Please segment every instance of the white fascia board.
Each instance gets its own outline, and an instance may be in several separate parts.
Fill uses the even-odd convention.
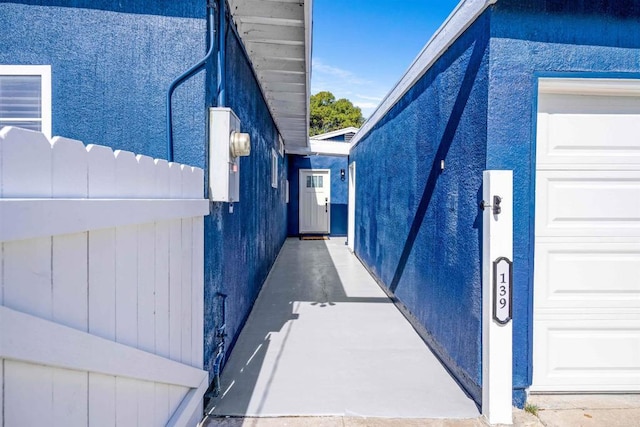
[[[310,137],[311,140],[322,140],[334,138],[334,137],[347,134],[348,133],[355,133],[360,129],[356,127],[346,127],[348,128],[344,128],[329,132],[317,135]]]
[[[287,148],[286,152],[289,154],[304,155],[317,155],[338,156],[342,157],[349,156],[350,144],[346,143],[325,141],[315,141],[311,140],[308,147],[293,147]]]
[[[440,57],[475,21],[489,6],[494,4],[499,0],[462,0],[428,42],[401,78],[378,106],[374,112],[355,135],[351,142],[351,146],[355,147],[363,137],[367,135],[392,107],[400,100]]]
[[[312,33],[313,21],[312,17],[313,5],[313,0],[304,0],[304,14],[305,36],[305,60],[306,106],[306,120],[305,124],[307,136],[309,134],[310,112],[310,92],[312,48]],[[309,145],[308,139],[305,139],[307,146]]]

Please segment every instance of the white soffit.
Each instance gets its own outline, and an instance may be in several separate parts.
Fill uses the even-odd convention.
[[[439,58],[489,6],[494,4],[499,0],[462,0],[424,47],[405,73],[383,100],[374,112],[351,140],[351,147],[357,145],[362,138],[370,132],[377,123],[427,71]]]
[[[257,76],[268,106],[287,148],[308,147],[308,136],[311,58],[312,0],[228,0],[230,12]]]

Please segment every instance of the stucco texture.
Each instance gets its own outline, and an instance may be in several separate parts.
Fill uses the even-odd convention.
[[[86,144],[99,144],[166,159],[165,134],[165,93],[171,81],[204,55],[206,35],[205,7],[195,0],[180,2],[151,2],[137,8],[137,13],[130,13],[117,2],[60,1],[52,2],[20,1],[0,4],[0,21],[4,23],[0,36],[0,64],[50,64],[52,69],[52,134],[81,140]],[[176,91],[174,101],[176,146],[184,147],[204,139],[203,113],[204,107],[204,79],[201,73]],[[203,167],[203,144],[188,148],[196,152],[179,156],[175,160]]]
[[[467,31],[385,116],[351,153],[350,160],[356,162],[356,253],[374,274],[399,300],[425,329],[429,343],[476,399],[480,397],[481,351],[480,345],[481,325],[481,218],[478,208],[486,151],[488,68],[488,19],[485,15]],[[441,171],[441,159],[446,167]]]
[[[532,376],[532,344],[535,148],[537,81],[540,76],[578,77],[640,78],[640,2],[632,0],[617,2],[500,0],[481,15],[352,151],[351,160],[357,163],[356,220],[356,253],[385,286],[392,291],[426,333],[426,339],[474,398],[479,401],[481,382],[481,251],[482,223],[478,206],[481,197],[482,169],[508,169],[514,171],[514,216],[513,403],[522,408]],[[445,160],[445,168],[440,172],[440,160]]]
[[[206,0],[136,2],[73,0],[36,1],[0,2],[0,22],[4,23],[0,36],[0,64],[50,64],[52,68],[52,86],[53,134],[160,158],[166,158],[166,123],[165,100],[169,84],[203,57],[207,49]],[[221,299],[215,296],[218,291],[227,294],[227,351],[231,348],[286,237],[287,215],[283,189],[287,173],[287,161],[279,156],[279,188],[271,188],[271,149],[277,147],[277,131],[245,54],[233,32],[227,28],[227,58],[224,65],[227,71],[227,106],[233,109],[242,123],[243,131],[251,134],[252,156],[241,159],[241,200],[229,214],[229,204],[211,203],[211,213],[205,220],[205,369],[212,370],[215,327],[221,324]],[[173,99],[174,161],[207,169],[207,107],[217,105],[217,64],[214,57],[205,69],[176,89]]]
[[[287,231],[287,206],[285,202],[284,183],[287,176],[287,163],[283,157],[278,156],[278,189],[271,187],[271,158],[272,148],[278,148],[278,133],[258,86],[250,64],[238,40],[232,31],[227,31],[227,58],[225,63],[227,79],[227,104],[236,114],[241,122],[241,130],[251,135],[251,155],[240,159],[240,202],[234,204],[233,213],[229,213],[229,203],[212,203],[210,216],[205,219],[205,367],[212,372],[215,341],[214,327],[221,322],[221,300],[215,296],[218,291],[227,295],[227,334],[228,351],[229,353],[285,240]],[[209,91],[215,95],[215,79],[211,79]]]
[[[532,360],[534,233],[536,109],[537,79],[543,76],[597,78],[640,78],[640,1],[604,2],[554,2],[501,0],[491,12],[491,47],[488,123],[487,169],[510,169],[514,171],[514,265],[513,346],[514,350],[513,369],[514,401],[520,406],[524,404],[525,390],[531,383],[533,365]]]

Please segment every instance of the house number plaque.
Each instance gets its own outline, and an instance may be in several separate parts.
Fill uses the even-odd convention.
[[[493,263],[493,316],[496,322],[503,325],[508,323],[512,318],[512,263],[507,257],[499,257]]]

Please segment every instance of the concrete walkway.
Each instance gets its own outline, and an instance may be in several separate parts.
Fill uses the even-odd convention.
[[[617,395],[613,394],[607,395],[588,394],[584,395],[529,395],[528,403],[538,408],[537,415],[543,426],[548,427],[570,427],[574,426],[587,427],[596,426],[617,427],[640,427],[640,394]]]
[[[222,379],[222,395],[211,402],[208,409],[210,425],[223,425],[221,416],[251,417],[328,416],[343,420],[347,417],[366,417],[396,419],[466,419],[473,423],[478,421],[479,412],[473,401],[465,394],[359,262],[348,250],[343,237],[325,241],[287,240],[270,274],[225,368]]]

